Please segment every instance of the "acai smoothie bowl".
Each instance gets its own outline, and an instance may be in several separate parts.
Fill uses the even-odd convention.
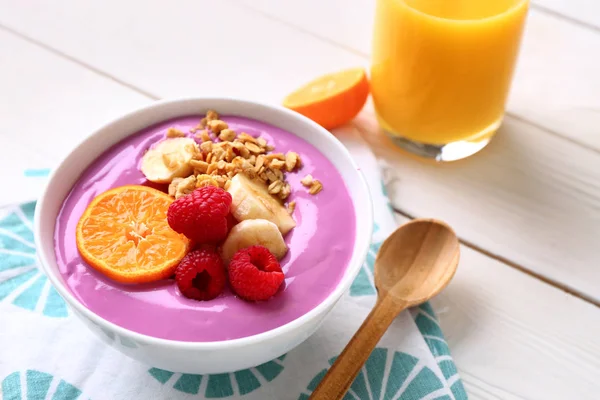
[[[128,355],[155,367],[185,373],[221,373],[252,367],[281,356],[310,336],[353,282],[366,255],[372,230],[371,200],[365,180],[343,145],[329,132],[308,119],[285,108],[241,100],[218,98],[191,98],[157,102],[112,121],[96,131],[74,149],[54,171],[35,211],[35,236],[41,267],[75,314],[104,341]]]

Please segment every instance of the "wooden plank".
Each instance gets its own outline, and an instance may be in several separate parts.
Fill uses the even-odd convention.
[[[390,193],[394,206],[413,216],[436,217],[447,221],[455,227],[461,238],[492,253],[497,254],[532,271],[562,284],[592,299],[600,300],[600,270],[596,268],[598,257],[597,239],[600,235],[600,155],[594,151],[578,147],[519,120],[508,118],[495,139],[479,154],[463,161],[444,165],[423,162],[398,150],[380,130],[372,114],[365,112],[354,122],[378,157],[386,161],[391,178]]]
[[[52,3],[43,2],[33,7],[5,0],[0,0],[0,23],[45,43],[109,74],[161,97],[196,95],[236,96],[278,102],[292,89],[326,70],[364,63],[363,58],[324,42],[314,37],[228,2],[186,0],[167,7],[164,3],[139,0],[126,1],[110,0],[91,4],[69,0]]]
[[[530,11],[527,26],[507,108],[509,112],[531,121],[538,125],[585,145],[600,149],[600,136],[597,128],[600,124],[600,73],[600,31],[595,31],[535,8]],[[308,0],[300,2],[285,2],[274,0],[237,0],[246,7],[309,32],[323,39],[355,51],[364,56],[366,62],[371,46],[371,38],[374,15],[373,0],[354,0],[351,7],[343,0],[322,1],[318,0]],[[596,1],[579,0],[575,1],[558,0],[543,0],[560,5],[561,9],[577,10],[582,12],[594,10],[590,17],[600,21],[600,3]]]
[[[471,399],[596,399],[599,388],[598,377],[600,373],[600,346],[597,339],[600,335],[600,310],[596,307],[509,267],[466,246],[462,246],[460,264],[453,281],[433,302],[443,331],[466,388]],[[397,221],[403,224],[408,219],[398,214]]]
[[[0,148],[2,152],[0,167],[3,185],[11,190],[0,190],[0,205],[10,202],[20,202],[36,198],[42,185],[34,178],[25,178],[23,171],[27,168],[51,168],[77,143],[84,139],[92,128],[132,108],[147,103],[148,99],[120,85],[0,29],[0,94],[0,122]]]

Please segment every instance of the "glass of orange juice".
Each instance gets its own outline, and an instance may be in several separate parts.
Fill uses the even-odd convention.
[[[371,71],[371,90],[379,123],[398,145],[413,153],[440,161],[452,161],[470,156],[485,147],[501,124],[529,4],[529,0],[377,0]]]

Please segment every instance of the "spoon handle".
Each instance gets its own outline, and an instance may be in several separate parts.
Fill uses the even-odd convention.
[[[343,398],[360,370],[381,338],[397,315],[407,306],[399,304],[394,300],[387,296],[377,302],[358,330],[311,395],[310,400],[337,400]]]

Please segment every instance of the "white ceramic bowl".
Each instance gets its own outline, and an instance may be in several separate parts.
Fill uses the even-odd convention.
[[[218,373],[235,371],[261,364],[284,354],[308,338],[318,327],[355,278],[366,256],[372,232],[372,206],[367,184],[345,147],[329,132],[310,120],[296,113],[281,107],[234,99],[218,98],[188,98],[166,101],[161,101],[127,114],[98,129],[72,151],[52,173],[47,186],[36,207],[35,220],[35,240],[41,266],[53,285],[78,317],[105,342],[133,358],[157,368],[186,373]],[[54,233],[58,212],[66,196],[83,171],[108,148],[130,135],[148,126],[174,117],[198,114],[209,109],[216,109],[224,115],[235,115],[252,118],[274,125],[301,137],[325,154],[342,175],[353,201],[356,217],[356,234],[354,251],[342,280],[325,300],[306,314],[284,325],[257,335],[231,340],[216,342],[185,342],[163,339],[140,334],[118,326],[100,317],[76,300],[68,288],[59,272],[54,251]]]

